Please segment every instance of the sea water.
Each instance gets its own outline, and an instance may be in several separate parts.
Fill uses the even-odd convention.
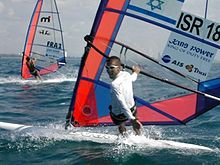
[[[171,147],[166,147],[158,145],[148,145],[138,140],[139,145],[133,145],[128,141],[113,143],[109,143],[102,141],[82,140],[82,138],[70,136],[64,129],[65,117],[69,107],[71,100],[73,88],[76,80],[80,62],[80,58],[67,58],[67,65],[59,70],[59,72],[46,76],[44,82],[39,82],[35,80],[22,80],[20,76],[21,57],[10,55],[0,55],[0,121],[37,126],[43,129],[34,129],[30,131],[19,132],[19,131],[12,132],[0,129],[0,164],[5,165],[9,165],[14,164],[18,165],[41,164],[56,165],[54,164],[82,165],[86,164],[91,165],[113,165],[117,164],[124,165],[134,164],[141,165],[154,165],[158,164],[167,165],[173,164],[178,165],[191,164],[195,165],[220,164],[220,107],[217,107],[183,126],[144,126],[144,133],[147,138],[152,138],[176,141],[204,146],[213,149],[211,151],[196,149],[187,149]],[[117,132],[117,127],[99,127],[97,128],[78,128],[73,131],[80,132],[86,132],[111,134],[115,135]],[[220,71],[214,68],[216,74],[220,75]],[[131,133],[131,128],[128,128]]]

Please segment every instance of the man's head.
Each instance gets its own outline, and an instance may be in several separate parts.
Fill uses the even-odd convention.
[[[30,60],[30,57],[28,56],[27,55],[26,59],[29,63]]]
[[[109,75],[109,76],[111,79],[115,79],[118,74],[121,70],[121,62],[119,57],[115,56],[111,56],[108,60],[107,58],[106,66],[105,66]]]

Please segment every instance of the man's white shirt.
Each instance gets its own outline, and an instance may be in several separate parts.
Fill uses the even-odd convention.
[[[131,74],[125,71],[120,71],[116,78],[116,79],[113,80],[111,84],[111,90],[112,108],[112,112],[116,115],[118,115],[124,113],[125,116],[129,119],[135,119],[130,109],[135,105],[135,102],[133,96],[133,87],[132,82],[136,80],[137,78],[137,73],[134,72]]]

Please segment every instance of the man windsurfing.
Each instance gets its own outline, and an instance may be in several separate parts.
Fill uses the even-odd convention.
[[[26,57],[26,64],[31,74],[38,80],[42,80],[42,79],[38,70],[35,66],[36,64],[36,59],[35,58],[31,59],[29,58],[31,57]]]
[[[122,71],[121,63],[120,58],[119,58],[115,56],[111,56],[107,61],[106,68],[110,78],[112,79],[111,86],[111,105],[109,106],[110,112],[110,116],[114,124],[118,126],[119,132],[123,135],[125,134],[126,130],[125,126],[125,122],[129,119],[131,123],[136,134],[136,135],[140,135],[141,133],[140,129],[142,128],[142,125],[136,117],[137,113],[133,92],[132,82],[133,82],[137,79],[137,75],[138,75],[140,71],[140,67],[137,66],[133,67],[133,73],[131,74],[125,71]]]

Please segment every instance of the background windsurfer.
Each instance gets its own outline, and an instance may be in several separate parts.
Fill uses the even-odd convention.
[[[107,61],[106,67],[108,75],[113,80],[111,83],[111,105],[109,106],[111,118],[114,124],[118,125],[119,132],[123,135],[124,135],[126,131],[125,122],[128,120],[130,120],[136,135],[140,135],[141,133],[140,129],[142,128],[142,124],[140,123],[136,117],[137,112],[136,109],[133,93],[133,89],[132,82],[136,80],[138,75],[140,71],[140,67],[138,66],[133,67],[133,73],[131,74],[125,71],[122,71],[122,68],[120,59],[116,56],[111,56]]]
[[[26,64],[31,74],[38,80],[42,80],[42,79],[38,70],[35,66],[36,64],[36,59],[35,58],[31,59],[29,58],[31,57],[26,57]]]

